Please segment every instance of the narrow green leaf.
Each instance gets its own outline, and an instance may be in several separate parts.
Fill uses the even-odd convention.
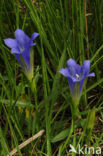
[[[52,139],[51,138],[51,142],[55,143],[56,142],[60,141],[64,139],[69,135],[70,129],[66,129],[62,131]]]

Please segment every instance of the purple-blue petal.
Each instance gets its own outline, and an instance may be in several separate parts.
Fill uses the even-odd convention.
[[[63,68],[59,70],[60,73],[66,77],[70,76],[69,75],[68,68]]]
[[[88,77],[95,77],[95,73],[90,73],[89,72]]]
[[[77,83],[75,82],[80,82],[80,79],[74,78],[76,77],[72,77],[70,78],[74,81],[73,82]]]
[[[14,48],[17,47],[17,43],[16,39],[7,38],[9,39],[4,39],[4,43],[10,48]]]
[[[19,46],[24,47],[26,47],[29,43],[30,45],[30,38],[25,34],[23,30],[19,29],[18,28],[15,32],[15,36],[17,41],[19,45]]]
[[[23,65],[21,59],[22,56],[19,56],[22,54],[15,54],[17,60],[23,69]]]
[[[74,94],[74,92],[75,82],[73,82],[73,81],[70,77],[66,78],[68,79],[68,81],[71,93],[72,93],[72,97]]]
[[[11,49],[11,53],[18,54],[20,54],[20,50],[18,48],[17,46],[17,48],[13,48]]]
[[[9,38],[4,40],[4,41],[7,46],[11,48],[11,52],[15,54],[17,60],[20,64],[24,70],[29,70],[30,72],[30,50],[32,46],[36,45],[36,43],[33,43],[33,40],[40,34],[36,33],[33,33],[30,39],[28,36],[29,35],[26,35],[24,31],[20,29],[18,29],[15,31],[15,35],[16,39],[13,39]]]
[[[33,40],[40,34],[38,33],[33,33],[31,37],[31,40]]]
[[[79,90],[79,94],[80,96],[83,86],[84,80],[88,77],[94,77],[95,75],[95,73],[91,73],[86,76],[84,76],[84,77],[80,82]]]
[[[27,66],[28,70],[30,70],[30,47],[27,47],[22,53],[23,58]]]
[[[88,73],[89,75],[90,65],[90,61],[89,60],[85,60],[83,63],[83,64],[81,68],[81,74],[83,77],[87,77]]]
[[[35,46],[37,44],[32,42],[31,45],[31,46]]]
[[[85,78],[81,80],[79,86],[79,97],[81,94],[81,90],[82,92],[83,85]]]
[[[90,67],[90,62],[89,60],[85,60],[83,63],[82,67],[75,62],[75,60],[71,59],[70,58],[67,62],[67,68],[62,68],[59,72],[65,76],[66,77],[67,77],[71,92],[72,92],[72,95],[75,99],[75,96],[79,96],[78,98],[80,97],[83,86],[84,80],[88,77],[94,77],[95,75],[95,73],[89,73]],[[80,88],[77,88],[78,87]]]
[[[67,66],[69,74],[69,75],[75,77],[77,73],[78,74],[79,74],[81,70],[81,66],[76,63],[75,60],[74,60],[70,58],[67,62]]]
[[[74,88],[75,82],[71,79],[73,78],[69,77],[69,75],[68,68],[61,68],[63,69],[59,70],[60,73],[65,76],[68,80],[68,81],[72,95],[74,94]]]
[[[68,69],[70,75],[73,76],[76,74],[76,65],[77,65],[75,61],[72,59],[70,59],[67,61],[67,65]]]
[[[22,54],[24,55],[20,54],[15,54],[17,60],[23,69],[24,71],[28,69],[29,71],[30,69],[30,61],[29,63],[30,59],[28,59],[26,55]]]

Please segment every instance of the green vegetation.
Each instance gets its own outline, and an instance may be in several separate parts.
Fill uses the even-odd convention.
[[[1,0],[0,7],[0,156],[5,156],[11,152],[15,148],[17,148],[17,155],[20,156],[24,155],[27,156],[69,156],[70,144],[77,150],[80,144],[82,148],[85,144],[89,147],[100,147],[103,155],[103,79],[103,13],[103,1],[101,0],[46,0]],[[35,40],[36,44],[34,48],[34,66],[35,90],[33,93],[30,85],[14,55],[11,54],[10,49],[5,46],[3,39],[8,38],[14,38],[14,31],[18,28],[23,29],[27,35],[31,36],[33,32],[39,32],[39,37]],[[61,75],[58,71],[62,68],[66,66],[66,63],[69,58],[72,58],[82,65],[83,61],[87,59],[91,61],[91,72],[95,72],[95,78],[89,78],[82,93],[79,107],[82,118],[74,120],[73,121],[70,109],[72,101],[68,83],[66,78]],[[44,128],[45,132],[42,135],[21,149],[20,150],[19,145],[36,134]],[[72,156],[76,155],[74,152]]]

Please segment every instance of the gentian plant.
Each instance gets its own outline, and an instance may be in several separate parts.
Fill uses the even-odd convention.
[[[16,39],[9,38],[5,39],[4,40],[5,44],[10,48],[11,48],[11,53],[15,54],[17,60],[20,64],[25,74],[30,81],[33,79],[33,53],[32,46],[36,45],[36,43],[33,43],[33,40],[40,34],[36,33],[33,33],[30,39],[26,34],[25,34],[23,30],[19,29],[18,28],[15,32],[15,35]]]
[[[60,71],[59,72],[67,78],[70,88],[70,90],[72,94],[73,103],[73,107],[71,108],[73,113],[74,113],[75,116],[78,116],[79,111],[78,108],[80,98],[84,82],[84,80],[88,77],[93,77],[96,75],[93,73],[89,73],[90,67],[90,62],[91,61],[87,60],[84,61],[82,66],[81,66],[75,62],[76,61],[70,58],[67,62],[67,67],[65,68],[60,69]]]

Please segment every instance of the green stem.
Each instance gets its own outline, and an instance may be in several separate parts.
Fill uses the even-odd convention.
[[[37,91],[36,87],[35,78],[33,78],[31,82],[30,80],[31,85],[31,89],[33,94],[34,94],[35,106],[35,117],[33,121],[33,126],[37,125],[36,126],[37,130],[39,130],[38,124],[39,126],[38,122],[39,124],[38,119],[38,104],[37,95]],[[35,131],[35,127],[33,127],[33,135]],[[33,109],[33,111],[34,111],[34,110]]]
[[[38,106],[37,97],[37,91],[36,87],[35,78],[34,78],[31,83],[31,89],[34,95],[35,105],[35,109],[38,110]]]
[[[74,99],[76,100],[73,100],[72,110],[72,114],[74,121],[78,118],[79,120],[81,118],[78,106],[79,106],[79,99]]]

